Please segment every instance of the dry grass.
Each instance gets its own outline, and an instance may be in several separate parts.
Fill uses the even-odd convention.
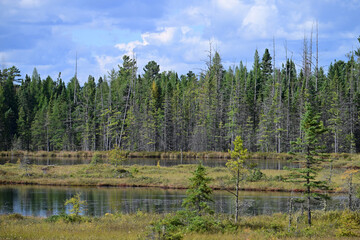
[[[45,219],[34,217],[26,217],[22,219],[13,219],[12,215],[8,216],[0,216],[0,239],[139,239],[139,237],[145,238],[148,234],[147,226],[153,221],[159,218],[161,215],[137,214],[131,215],[105,216],[100,219],[90,218],[88,222],[74,223],[68,223],[61,221],[55,223],[45,221]]]
[[[15,164],[7,163],[0,166],[0,183],[5,184],[29,184],[52,185],[85,186],[136,186],[151,187],[174,188],[188,188],[189,180],[197,165],[179,165],[170,167],[152,166],[141,166],[137,165],[116,167],[111,164],[63,165],[49,167],[37,165],[30,165],[27,170],[22,164]],[[304,188],[301,183],[293,183],[280,180],[290,172],[284,170],[261,170],[266,175],[262,180],[251,182],[247,181],[240,186],[244,190],[273,191],[299,191]],[[232,188],[231,177],[226,167],[207,167],[208,176],[213,179],[209,185],[215,189],[219,189]],[[343,173],[346,169],[334,169],[332,177],[332,186],[335,191],[340,192],[346,189],[345,179],[343,177]],[[318,178],[320,180],[327,180],[329,173],[328,168],[321,171]],[[360,179],[354,176],[353,183],[360,183]]]
[[[68,223],[61,220],[54,222],[47,221],[46,219],[37,217],[23,217],[17,214],[7,215],[0,216],[0,239],[154,239],[158,236],[152,231],[151,224],[159,220],[164,218],[164,214],[150,214],[139,212],[131,215],[113,214],[108,214],[99,218],[86,217],[82,222]],[[351,238],[339,235],[342,229],[344,234],[348,231],[357,236],[360,236],[359,222],[352,225],[343,224],[345,219],[359,219],[359,213],[353,213],[346,211],[337,211],[323,212],[317,211],[313,213],[313,225],[309,228],[306,223],[306,217],[296,213],[294,217],[299,217],[299,221],[294,220],[291,229],[288,228],[288,215],[279,213],[270,216],[266,215],[247,217],[241,217],[240,222],[236,225],[231,224],[230,216],[219,215],[215,215],[214,218],[231,227],[223,232],[182,232],[184,239],[220,239],[224,240],[231,239],[326,239],[356,239],[356,237]]]

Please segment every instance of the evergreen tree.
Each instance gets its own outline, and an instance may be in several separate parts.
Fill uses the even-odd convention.
[[[320,169],[319,166],[323,159],[319,156],[321,156],[321,151],[323,147],[320,142],[322,135],[327,131],[323,125],[323,123],[319,120],[320,116],[315,114],[312,109],[310,103],[305,103],[305,112],[302,117],[301,124],[301,129],[304,134],[302,139],[298,138],[294,144],[296,150],[299,150],[304,153],[304,159],[300,165],[304,167],[296,169],[292,169],[292,172],[290,176],[290,180],[293,181],[303,182],[303,184],[305,191],[305,196],[307,200],[307,206],[308,224],[311,225],[312,223],[311,211],[311,207],[310,203],[311,199],[327,198],[327,195],[317,192],[317,190],[327,190],[328,186],[326,181],[320,181],[316,179],[317,176]]]
[[[3,100],[4,128],[3,133],[5,150],[10,150],[11,148],[12,141],[17,131],[18,108],[15,87],[13,83],[15,77],[11,75],[10,74],[4,84],[3,91],[4,100],[3,98]]]
[[[32,143],[33,149],[38,151],[41,150],[47,150],[48,148],[49,131],[48,118],[49,118],[48,111],[48,106],[45,104],[36,112],[35,117],[32,123],[31,129],[32,139]]]
[[[150,61],[144,68],[144,74],[137,76],[136,61],[127,56],[123,56],[123,61],[117,70],[113,69],[96,84],[94,78],[89,76],[88,81],[81,87],[76,75],[66,83],[61,79],[61,72],[55,82],[50,76],[42,80],[36,68],[22,80],[19,69],[14,66],[0,71],[0,150],[8,150],[15,146],[27,150],[111,150],[116,144],[122,149],[153,151],[226,151],[237,135],[242,136],[244,146],[251,151],[267,151],[286,152],[290,150],[290,142],[303,137],[304,133],[301,127],[301,116],[305,115],[305,102],[310,102],[314,111],[319,112],[321,120],[330,130],[323,136],[327,152],[360,152],[360,126],[359,121],[360,111],[359,50],[348,53],[349,61],[336,61],[330,65],[327,72],[316,64],[315,73],[312,72],[311,48],[305,38],[302,67],[300,72],[296,73],[295,62],[287,58],[280,70],[271,65],[273,57],[266,48],[261,59],[256,49],[252,67],[248,69],[242,62],[225,70],[218,52],[213,53],[210,47],[206,70],[197,76],[192,72],[178,77],[177,73],[172,71],[160,73],[160,66],[154,61]]]
[[[204,213],[211,213],[213,212],[210,207],[208,203],[213,201],[211,195],[213,190],[207,184],[212,180],[207,175],[205,167],[200,163],[196,169],[193,173],[193,177],[189,178],[190,182],[189,188],[187,191],[187,198],[184,200],[182,205],[186,208],[190,210],[194,210],[198,215],[202,215]]]
[[[247,158],[247,149],[243,147],[243,141],[240,136],[237,136],[233,142],[234,148],[233,150],[229,151],[231,158],[231,159],[227,161],[226,165],[228,169],[229,169],[233,178],[235,186],[235,192],[231,192],[235,197],[235,222],[238,222],[239,211],[240,205],[239,198],[240,182],[244,180],[246,175],[246,170],[244,166],[245,161]]]

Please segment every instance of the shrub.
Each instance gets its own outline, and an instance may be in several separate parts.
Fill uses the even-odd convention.
[[[119,166],[125,159],[126,161],[126,153],[125,151],[121,151],[119,147],[117,146],[115,146],[109,153],[109,160],[111,164],[115,165],[116,168],[118,164]]]
[[[131,177],[132,175],[133,174],[125,169],[117,167],[117,168],[114,169],[114,175],[115,175],[114,177],[122,178],[127,177]]]
[[[58,215],[53,215],[45,219],[46,222],[49,222],[54,223],[60,221],[62,221],[66,223],[73,223],[90,222],[91,220],[91,218],[78,215],[69,214],[71,215],[69,215],[64,212],[63,212]]]
[[[10,214],[7,216],[9,220],[23,220],[24,218],[21,214],[17,213],[12,213],[14,214]]]
[[[359,236],[358,230],[360,229],[360,224],[359,226],[360,221],[360,217],[359,213],[355,212],[352,212],[348,210],[345,210],[342,214],[339,220],[340,225],[336,233],[337,236],[344,236],[348,237],[355,236]]]
[[[134,166],[130,168],[130,173],[133,174],[139,173],[139,169],[136,167]]]
[[[91,164],[95,165],[98,164],[103,163],[102,157],[100,153],[97,152],[96,151],[92,157]]]
[[[160,239],[182,239],[183,235],[190,232],[207,233],[215,233],[220,232],[233,231],[237,229],[238,226],[227,220],[223,221],[219,219],[213,215],[199,215],[195,212],[189,211],[179,211],[174,214],[169,214],[164,218],[154,223],[153,224],[153,231],[158,235]]]
[[[260,169],[256,168],[255,168],[251,170],[250,174],[247,178],[248,181],[253,182],[261,180],[263,178],[265,178],[265,174],[260,171]]]
[[[75,196],[67,200],[66,201],[64,205],[66,206],[68,205],[72,205],[72,209],[70,209],[71,214],[69,215],[75,217],[79,216],[79,215],[82,211],[83,206],[86,205],[86,201],[85,200],[81,201],[80,199],[81,193],[77,193]]]

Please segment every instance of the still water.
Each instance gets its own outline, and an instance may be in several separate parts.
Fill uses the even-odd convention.
[[[182,200],[186,197],[186,190],[167,190],[155,188],[95,188],[73,187],[26,186],[22,185],[10,186],[4,185],[0,187],[0,214],[17,213],[24,215],[42,216],[43,217],[58,214],[63,211],[69,213],[69,207],[64,208],[64,202],[75,194],[80,192],[82,200],[86,200],[87,204],[82,214],[93,216],[101,216],[107,213],[114,213],[118,212],[127,213],[133,213],[140,210],[145,212],[160,213],[173,212],[181,209]],[[277,212],[287,212],[290,195],[290,193],[273,192],[241,192],[242,211],[241,215],[250,215],[271,214]],[[215,191],[213,195],[214,202],[212,206],[215,211],[221,213],[234,213],[234,199],[232,195],[225,191]],[[330,209],[342,209],[346,203],[346,197],[343,195],[333,195],[331,200],[328,205]],[[313,209],[321,209],[323,205],[319,202],[313,202]],[[292,195],[298,199],[301,195]]]
[[[143,165],[156,166],[159,162],[160,166],[166,167],[178,165],[183,164],[197,164],[201,161],[205,166],[212,167],[225,167],[227,159],[216,158],[206,159],[171,159],[149,158],[131,158],[127,159],[123,162],[123,165]],[[0,164],[3,164],[7,162],[11,163],[15,163],[20,160],[22,162],[27,162],[31,164],[42,165],[66,165],[87,164],[91,162],[91,159],[75,158],[62,158],[32,157],[0,157]],[[272,159],[251,159],[247,162],[255,163],[259,169],[274,169],[281,170],[285,167],[296,168],[300,165],[297,163],[290,162],[286,160]]]

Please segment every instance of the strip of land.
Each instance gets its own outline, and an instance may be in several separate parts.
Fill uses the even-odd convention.
[[[53,166],[17,164],[7,163],[0,166],[0,184],[25,184],[48,185],[75,186],[121,186],[144,187],[153,187],[183,189],[187,188],[189,184],[189,179],[197,165],[179,165],[170,167],[133,165],[131,166],[116,166],[104,163],[100,164],[64,165]],[[297,192],[303,189],[302,183],[295,183],[287,181],[288,170],[260,170],[264,174],[258,179],[253,179],[250,171],[247,179],[241,185],[241,190],[264,191],[293,191]],[[230,173],[226,167],[207,167],[208,176],[212,178],[210,185],[213,189],[232,189],[234,185]],[[344,176],[345,169],[341,168],[331,170],[325,167],[319,174],[318,179],[326,181],[331,176],[331,184],[332,192],[342,192],[346,191],[346,180]],[[353,178],[353,184],[360,183],[359,178]]]

